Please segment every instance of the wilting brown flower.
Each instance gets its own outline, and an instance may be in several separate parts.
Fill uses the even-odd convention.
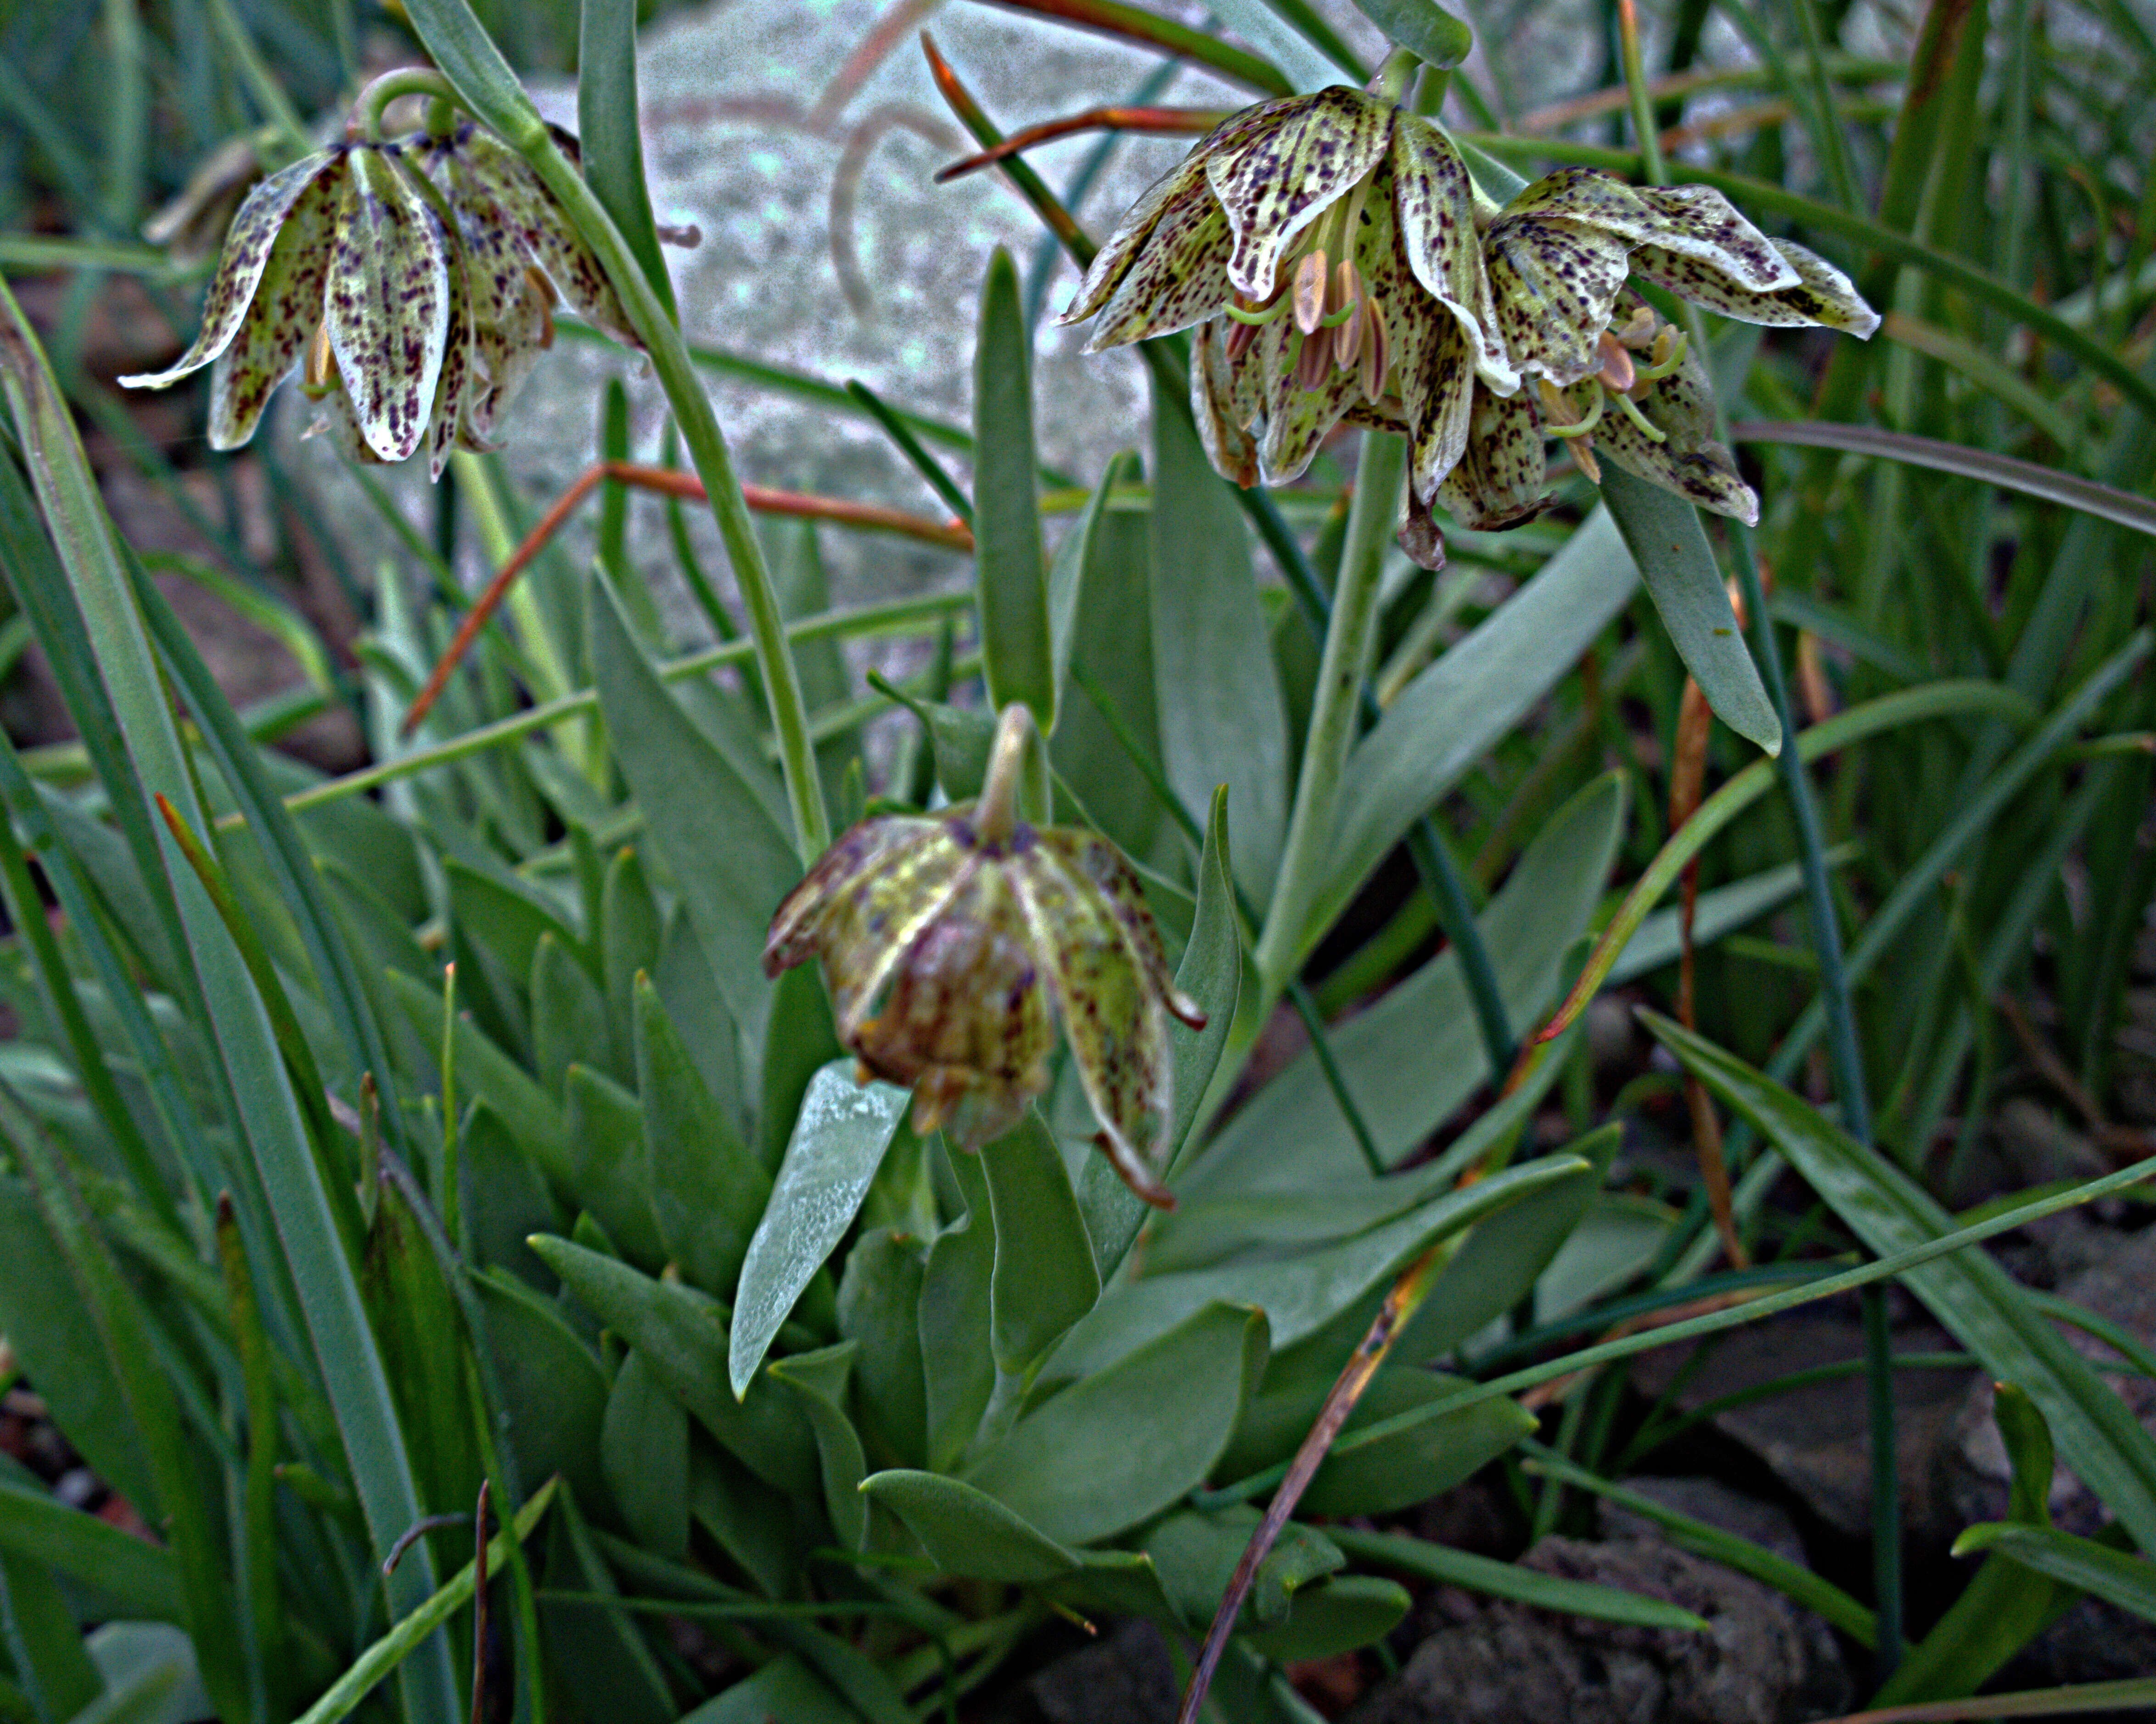
[[[762,959],[767,975],[819,957],[834,1002],[839,1036],[869,1075],[911,1087],[916,1131],[942,1130],[972,1150],[1010,1130],[1048,1086],[1059,1018],[1101,1130],[1096,1141],[1132,1190],[1155,1206],[1173,1206],[1154,1170],[1155,1154],[1173,1106],[1168,1017],[1202,1029],[1206,1014],[1174,987],[1158,935],[1130,865],[1108,840],[1083,829],[1033,826],[1015,817],[1016,780],[1031,726],[1025,708],[1005,709],[983,797],[927,816],[874,816],[844,834],[778,909]]]

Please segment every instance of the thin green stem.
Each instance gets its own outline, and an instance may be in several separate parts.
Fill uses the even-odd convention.
[[[1371,432],[1363,443],[1331,619],[1327,629],[1300,773],[1275,887],[1255,953],[1263,1004],[1268,1006],[1286,987],[1304,944],[1304,928],[1330,857],[1338,802],[1349,752],[1358,732],[1358,695],[1367,677],[1378,617],[1381,576],[1406,469],[1405,441],[1393,434]]]
[[[238,70],[241,80],[266,118],[282,134],[297,157],[311,151],[315,146],[305,122],[291,103],[279,80],[260,57],[244,23],[239,19],[230,0],[208,0],[207,8],[213,29]]]
[[[801,857],[805,866],[828,848],[830,834],[798,672],[788,644],[783,613],[717,417],[702,389],[678,328],[668,317],[626,242],[597,198],[541,126],[511,141],[531,162],[579,233],[593,248],[644,346],[706,495],[749,614],[749,629],[768,704]]]
[[[1635,0],[1619,0],[1618,22],[1620,51],[1635,135],[1645,171],[1645,177],[1656,185],[1666,183],[1666,172],[1645,70]]]
[[[406,95],[423,95],[434,101],[455,105],[459,101],[454,86],[443,74],[430,68],[405,67],[386,72],[367,84],[353,103],[351,123],[359,136],[370,142],[378,141],[382,135],[385,111],[390,103]]]

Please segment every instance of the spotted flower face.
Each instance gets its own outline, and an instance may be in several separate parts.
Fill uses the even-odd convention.
[[[1194,407],[1215,469],[1240,484],[1299,477],[1332,428],[1349,413],[1409,428],[1418,488],[1426,493],[1460,454],[1475,382],[1507,393],[1519,381],[1498,337],[1474,223],[1471,183],[1456,151],[1439,129],[1373,95],[1339,87],[1261,104],[1228,120],[1139,200],[1101,250],[1062,322],[1098,316],[1089,352],[1202,324],[1192,371]]]
[[[1768,239],[1715,190],[1705,187],[1633,187],[1599,172],[1568,168],[1533,182],[1503,207],[1489,226],[1483,244],[1499,331],[1520,374],[1542,376],[1562,389],[1602,370],[1609,357],[1604,341],[1628,277],[1635,274],[1705,308],[1739,321],[1780,326],[1820,325],[1869,338],[1880,320],[1840,272],[1801,246]]]
[[[1081,829],[1033,827],[1013,817],[1010,782],[993,772],[982,798],[926,817],[871,817],[843,835],[777,911],[763,954],[767,975],[820,957],[835,1005],[839,1037],[869,1075],[912,1087],[915,1130],[945,1129],[961,1147],[974,1150],[1011,1129],[1048,1086],[1059,1019],[1102,1131],[1097,1141],[1122,1178],[1149,1203],[1172,1204],[1152,1171],[1153,1153],[1173,1106],[1168,1017],[1201,1029],[1206,1014],[1174,988],[1158,933],[1129,864],[1107,840]]]
[[[1757,525],[1758,499],[1739,476],[1727,447],[1715,439],[1714,403],[1707,373],[1682,332],[1660,321],[1640,297],[1626,290],[1615,307],[1621,321],[1603,334],[1598,347],[1599,369],[1563,389],[1543,377],[1509,399],[1477,390],[1463,457],[1438,486],[1434,498],[1468,528],[1492,531],[1519,524],[1537,514],[1545,503],[1545,437],[1568,442],[1582,471],[1599,483],[1599,455],[1704,509]]]
[[[303,390],[322,406],[316,428],[333,430],[357,459],[400,462],[425,447],[437,477],[453,447],[489,448],[499,416],[552,336],[551,310],[557,293],[588,321],[628,341],[627,321],[596,261],[530,167],[492,136],[466,122],[454,135],[341,143],[306,157],[257,184],[235,216],[206,298],[202,329],[178,362],[163,372],[122,378],[131,387],[163,387],[207,364],[213,367],[209,439],[215,449],[237,448],[252,438],[272,388],[304,359]]]

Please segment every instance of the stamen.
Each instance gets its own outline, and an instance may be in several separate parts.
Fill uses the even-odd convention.
[[[1337,326],[1333,345],[1335,363],[1343,370],[1353,366],[1359,346],[1362,331],[1362,284],[1351,259],[1343,257],[1337,265],[1333,280],[1332,299],[1337,309],[1327,316],[1327,323]]]
[[[1308,392],[1322,388],[1332,368],[1332,337],[1329,333],[1321,336],[1304,335],[1296,362],[1295,379],[1299,387]]]
[[[301,385],[303,392],[312,397],[318,397],[326,392],[336,371],[327,326],[326,322],[318,326],[308,346],[303,367]]]
[[[1608,389],[1621,393],[1633,387],[1635,367],[1630,353],[1620,345],[1617,337],[1612,331],[1605,330],[1599,337],[1598,349],[1601,360],[1600,368],[1596,374],[1600,382]]]
[[[1624,324],[1614,330],[1616,339],[1628,348],[1639,348],[1655,337],[1656,331],[1656,316],[1650,306],[1640,305],[1635,306]]]
[[[1327,282],[1327,258],[1322,247],[1306,254],[1296,267],[1291,290],[1296,324],[1306,337],[1323,325]]]
[[[1657,444],[1666,443],[1667,434],[1649,423],[1630,396],[1620,393],[1612,397],[1621,412],[1641,434]]]
[[[1239,362],[1249,351],[1257,337],[1258,326],[1254,321],[1233,321],[1227,330],[1224,347],[1226,357],[1231,365]]]
[[[1363,328],[1360,384],[1365,398],[1373,407],[1379,403],[1389,367],[1389,339],[1386,322],[1379,300],[1373,295],[1365,295],[1363,314],[1359,321]]]
[[[1573,411],[1569,398],[1545,379],[1537,379],[1543,408],[1544,429],[1551,436],[1568,439],[1584,437],[1596,427],[1603,413],[1605,397],[1599,387],[1596,388],[1594,402],[1584,418],[1567,423],[1558,421],[1555,416],[1558,410]]]
[[[1671,336],[1672,331],[1666,326],[1656,339],[1653,362],[1647,366],[1635,367],[1635,387],[1674,374],[1682,364],[1688,346],[1688,334],[1681,331],[1674,331],[1674,340],[1666,343],[1662,337]]]

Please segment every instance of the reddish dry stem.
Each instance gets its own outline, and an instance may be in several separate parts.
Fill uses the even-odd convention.
[[[565,491],[494,576],[473,605],[404,719],[399,735],[409,736],[424,719],[519,576],[583,501],[599,484],[609,480],[686,500],[707,501],[705,486],[692,473],[622,461],[603,461],[585,470]],[[743,497],[752,511],[802,518],[829,520],[856,527],[893,532],[951,550],[971,553],[974,542],[971,531],[957,521],[942,522],[877,505],[743,485]]]
[[[991,148],[940,169],[933,177],[941,184],[986,167],[1027,149],[1069,136],[1095,130],[1127,131],[1154,134],[1202,136],[1214,130],[1227,115],[1221,110],[1153,106],[1103,106],[1024,129]]]

